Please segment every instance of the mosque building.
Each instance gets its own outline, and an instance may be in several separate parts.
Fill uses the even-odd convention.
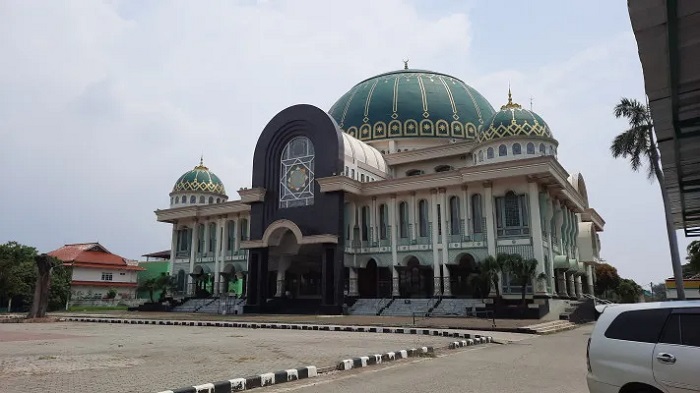
[[[155,211],[158,221],[172,224],[171,273],[177,277],[179,290],[187,297],[234,294],[244,297],[247,312],[274,312],[283,298],[289,313],[295,303],[325,313],[339,313],[347,299],[466,299],[484,297],[469,279],[478,273],[483,259],[506,252],[537,260],[537,277],[527,291],[528,299],[575,299],[594,292],[594,266],[600,259],[600,236],[605,222],[589,204],[584,177],[578,173],[569,174],[557,160],[558,143],[546,121],[537,114],[512,101],[510,91],[498,111],[473,87],[448,74],[407,68],[378,75],[356,84],[327,111],[306,104],[287,107],[271,119],[260,135],[253,155],[252,184],[238,190],[239,199],[230,200],[221,180],[202,162],[178,178],[170,195],[170,208]],[[519,300],[521,290],[505,275],[501,276],[501,295]]]

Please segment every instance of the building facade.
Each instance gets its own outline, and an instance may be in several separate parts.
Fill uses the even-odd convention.
[[[138,273],[144,269],[138,266],[138,262],[132,261],[110,252],[99,243],[82,243],[78,244],[68,244],[47,254],[62,261],[64,265],[72,269],[71,286],[71,301],[90,300],[103,300],[111,290],[116,292],[115,299],[124,300],[135,299],[138,285]]]
[[[557,161],[558,142],[541,116],[513,102],[510,93],[498,111],[477,91],[454,76],[429,71],[406,69],[372,77],[355,85],[326,112],[310,105],[296,105],[279,112],[263,129],[254,152],[252,186],[238,189],[239,200],[229,201],[222,182],[202,163],[182,176],[171,191],[170,208],[156,211],[158,221],[172,223],[171,273],[178,276],[180,290],[191,296],[226,293],[233,281],[242,286],[249,311],[267,311],[276,297],[317,304],[320,312],[339,312],[346,297],[371,298],[400,297],[483,297],[471,280],[486,257],[506,253],[537,260],[537,277],[527,296],[576,298],[594,291],[593,265],[600,260],[600,236],[605,222],[589,204],[585,181],[580,173],[569,174]],[[520,291],[505,274],[501,279],[503,297],[520,297]]]

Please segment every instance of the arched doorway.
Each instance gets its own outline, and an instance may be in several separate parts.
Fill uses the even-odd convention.
[[[406,259],[405,265],[399,269],[399,288],[401,297],[416,298],[432,297],[433,287],[432,269],[426,266],[422,266],[416,256],[411,256]]]
[[[195,297],[200,298],[205,298],[210,296],[213,292],[214,278],[209,267],[201,265],[194,266],[193,272],[189,275],[193,278],[193,288],[191,292]]]
[[[365,298],[376,298],[378,294],[378,268],[375,259],[370,259],[364,269],[358,269],[358,292],[360,297]]]
[[[220,273],[221,281],[219,289],[221,293],[226,293],[231,292],[230,289],[231,284],[236,280],[236,271],[233,265],[229,263],[224,268]]]
[[[176,289],[177,293],[180,294],[184,293],[186,288],[187,283],[186,280],[186,274],[184,270],[180,269],[177,274]]]
[[[458,256],[456,264],[446,265],[450,273],[450,283],[452,295],[456,297],[471,298],[480,297],[478,285],[474,281],[475,276],[479,275],[479,269],[475,260],[471,254],[466,253]]]

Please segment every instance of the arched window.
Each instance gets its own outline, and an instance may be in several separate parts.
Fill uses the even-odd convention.
[[[187,196],[183,195],[181,197],[181,204],[185,204],[186,202],[186,197]]]
[[[240,227],[239,232],[240,236],[240,240],[248,240],[248,220],[245,218],[241,219],[240,219],[239,223]]]
[[[513,155],[520,155],[521,153],[521,145],[518,143],[514,143],[512,146],[512,151]]]
[[[496,212],[497,234],[500,236],[529,235],[526,195],[516,195],[513,191],[509,191],[502,197],[496,198]]]
[[[387,239],[388,228],[387,219],[388,212],[386,203],[379,206],[379,221],[380,239],[384,240]]]
[[[197,236],[197,253],[199,254],[203,253],[204,249],[204,239],[205,239],[204,235],[204,231],[205,227],[203,223],[198,225]]]
[[[408,238],[408,206],[406,202],[401,202],[399,205],[399,221],[400,229],[399,234],[401,238]]]
[[[449,207],[450,205],[450,232],[453,236],[461,233],[461,228],[460,221],[461,223],[460,210],[460,202],[458,197],[454,196],[450,198]]]
[[[471,198],[472,215],[473,231],[475,233],[483,233],[483,220],[482,209],[481,194],[473,194]]]
[[[215,203],[214,202],[214,198],[211,196],[210,195],[208,203],[211,204]]]
[[[406,172],[406,176],[415,176],[424,174],[425,173],[421,170],[417,169],[411,169],[413,170],[409,170]]]
[[[221,203],[221,198],[217,198],[216,201],[216,203]]]
[[[196,196],[192,195],[190,198],[190,204],[196,204]]]
[[[307,137],[298,136],[289,141],[283,150],[280,160],[280,175],[279,208],[287,208],[314,205],[314,163],[315,157],[313,144]]]
[[[494,154],[495,154],[493,147],[489,147],[487,150],[487,155],[486,153],[487,159],[491,159],[494,158]]]
[[[542,155],[546,154],[546,149],[544,144],[542,142],[539,146],[539,153]]]
[[[478,160],[479,162],[483,162],[484,159],[483,150],[480,150],[478,153]]]
[[[501,144],[499,147],[499,157],[507,156],[507,147],[505,144]]]
[[[364,182],[365,182],[365,175],[363,174],[360,175],[361,180],[359,181]]]
[[[349,176],[353,179],[355,179],[355,169],[351,169],[351,176]]]
[[[217,231],[217,227],[216,223],[210,223],[209,226],[209,230],[208,251],[209,253],[213,253],[215,249],[216,245]]]
[[[549,154],[551,155],[555,155],[555,150],[553,146],[551,144],[549,147]]]
[[[448,165],[440,165],[436,167],[435,168],[435,172],[445,172],[450,171],[454,169],[452,166]]]
[[[426,200],[419,200],[419,237],[428,237],[429,228],[428,219],[429,215],[428,214],[428,206]]]
[[[205,202],[205,198],[204,196],[200,196],[199,201],[200,204],[204,204]]]
[[[526,150],[527,154],[535,154],[535,145],[531,142],[529,142],[526,147]]]
[[[235,221],[231,220],[228,220],[226,226],[227,224],[227,229],[226,250],[229,251],[233,251],[235,248],[236,228]]]
[[[363,206],[361,210],[361,216],[362,240],[364,241],[368,241],[369,239],[370,223],[369,207],[367,206]]]

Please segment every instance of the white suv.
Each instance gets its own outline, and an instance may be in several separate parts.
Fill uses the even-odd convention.
[[[587,380],[590,393],[683,393],[700,392],[700,301],[681,301],[675,302],[649,303],[607,306],[602,312],[589,339],[587,352],[588,370]]]

